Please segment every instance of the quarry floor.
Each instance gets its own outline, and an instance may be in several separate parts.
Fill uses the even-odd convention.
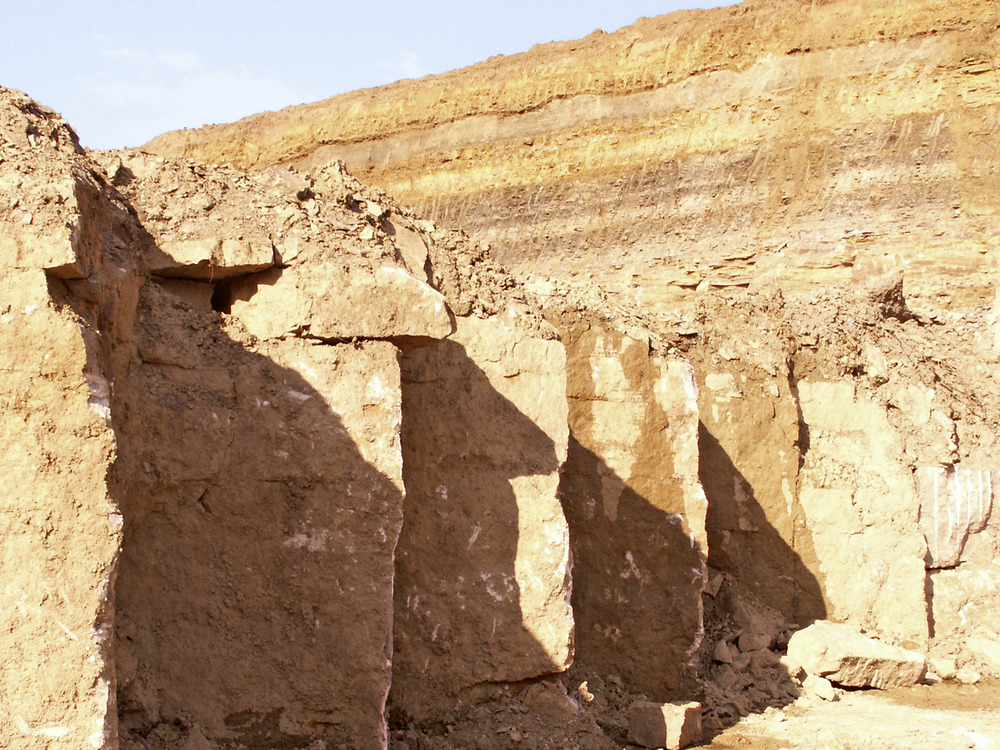
[[[773,710],[748,717],[714,737],[707,746],[721,750],[751,747],[763,750],[778,750],[782,748],[803,748],[847,750],[911,750],[915,748],[951,749],[956,748],[1000,748],[1000,682],[971,685],[944,683],[884,691],[858,691],[844,693],[839,701],[830,703],[816,699],[806,704],[798,702],[782,710]]]
[[[816,698],[801,698],[787,707],[750,715],[722,731],[706,731],[702,747],[726,750],[753,748],[763,750],[954,750],[967,748],[1000,750],[1000,682],[983,682],[974,685],[946,682],[884,691],[866,690],[842,692],[837,702],[826,702]],[[588,750],[642,750],[626,742],[626,729],[619,711],[612,710],[619,696],[612,685],[599,688],[591,685],[595,700],[573,716],[560,717],[553,710],[516,696],[475,713],[438,733],[393,731],[389,747],[393,750]]]

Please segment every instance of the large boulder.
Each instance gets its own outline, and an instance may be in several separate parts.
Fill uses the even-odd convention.
[[[821,677],[842,686],[863,688],[870,687],[879,689],[912,686],[922,679],[926,671],[926,658],[919,653],[887,644],[865,636],[849,625],[827,621],[819,621],[793,634],[788,645],[788,660],[804,669],[807,673]]]

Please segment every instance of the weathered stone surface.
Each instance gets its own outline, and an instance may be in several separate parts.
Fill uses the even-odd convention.
[[[973,659],[972,667],[986,675],[1000,676],[1000,629],[996,624],[996,612],[1000,611],[1000,516],[994,509],[982,530],[969,538],[964,549],[961,563],[956,568],[928,570],[932,613],[936,639],[949,644]]]
[[[921,467],[916,473],[920,507],[920,522],[928,546],[927,568],[949,568],[959,564],[969,535],[981,532],[989,519],[992,509],[995,483],[1000,484],[1000,477],[995,477],[992,471],[951,467]]]
[[[850,625],[825,621],[819,621],[793,634],[788,645],[788,658],[811,674],[825,678],[831,682],[848,687],[871,687],[880,689],[911,686],[922,680],[926,669],[925,658],[919,653],[886,644],[863,635]]]
[[[60,278],[84,278],[100,264],[103,246],[89,226],[100,219],[101,184],[79,145],[76,135],[65,121],[53,111],[34,102],[22,93],[0,87],[0,129],[4,134],[0,149],[0,262],[4,269],[43,269]]]
[[[221,239],[215,236],[161,242],[156,251],[149,253],[147,259],[150,271],[161,276],[205,280],[214,280],[263,270],[273,265],[274,253],[269,240],[265,243],[230,239]]]
[[[826,701],[835,701],[839,698],[830,680],[813,673],[809,672],[806,676],[802,683],[803,690],[808,694],[819,698]]]
[[[516,681],[567,669],[572,657],[573,615],[570,607],[569,531],[557,495],[560,468],[567,455],[566,355],[560,343],[532,337],[499,319],[458,318],[456,332],[450,339],[410,352],[403,357],[403,460],[406,491],[404,525],[396,555],[395,648],[391,702],[394,708],[419,721],[428,718],[434,710],[450,711],[462,689],[484,682]]]
[[[183,279],[176,279],[166,278],[159,281],[160,286],[195,309],[202,312],[209,312],[212,308],[212,297],[214,293],[214,287],[209,284]]]
[[[365,266],[346,267],[342,264],[324,263],[305,268],[276,269],[234,283],[232,311],[253,335],[263,339],[281,338],[296,334],[322,339],[379,338],[395,338],[410,337],[440,339],[449,335],[453,328],[444,298],[435,290],[396,267],[388,266],[373,269]]]
[[[5,656],[0,662],[0,736],[6,746],[42,750],[114,747],[116,718],[113,652],[110,644],[115,568],[121,535],[121,517],[104,480],[114,456],[114,435],[108,423],[108,391],[97,350],[97,335],[66,310],[57,313],[49,299],[47,278],[42,271],[5,271],[0,276],[0,454],[4,457],[4,488],[0,501],[0,650]]]
[[[661,748],[665,750],[678,750],[701,741],[701,704],[696,702],[659,704],[651,702],[636,702],[629,707],[629,741],[647,748]]]
[[[385,748],[386,730],[383,711],[390,678],[394,549],[401,521],[400,388],[396,348],[383,341],[334,346],[296,340],[267,342],[255,348],[240,340],[238,327],[224,334],[215,313],[198,313],[152,283],[143,289],[139,351],[145,362],[116,391],[120,453],[115,476],[126,526],[117,592],[116,654],[123,730],[140,731],[184,717],[200,726],[208,738],[235,740],[249,746],[321,738],[350,748]]]
[[[799,491],[816,554],[830,616],[859,627],[924,644],[928,638],[924,559],[928,550],[918,520],[919,505],[912,473],[904,463],[898,435],[888,421],[884,407],[858,393],[852,381],[798,383],[801,416],[809,431],[809,450],[805,455]]]
[[[710,566],[731,576],[744,591],[791,622],[808,622],[826,615],[812,539],[797,492],[801,443],[799,404],[789,368],[786,340],[764,323],[761,312],[722,304],[709,316],[703,341],[686,353],[694,367],[698,383],[699,429],[699,476],[708,500],[707,527]],[[736,617],[740,628],[756,627],[749,615]]]
[[[562,473],[560,493],[570,527],[574,564],[573,602],[577,620],[577,660],[587,668],[619,674],[628,688],[657,699],[682,698],[696,688],[696,653],[704,636],[701,599],[706,575],[704,561],[707,550],[705,527],[707,502],[698,479],[698,411],[693,370],[683,361],[651,355],[648,340],[630,337],[608,326],[578,320],[562,332],[567,351],[570,440],[569,457]]]

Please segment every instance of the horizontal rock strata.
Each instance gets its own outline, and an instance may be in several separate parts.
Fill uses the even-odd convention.
[[[1000,111],[994,6],[986,0],[967,0],[959,6],[930,0],[887,6],[865,0],[807,3],[796,0],[759,0],[725,8],[644,19],[612,34],[596,33],[583,40],[546,45],[447,74],[399,83],[205,129],[165,134],[148,145],[151,150],[260,169],[283,163],[313,169],[335,158],[431,218],[463,226],[495,247],[499,258],[513,267],[589,283],[591,278],[634,296],[651,309],[664,309],[702,289],[746,285],[775,278],[788,290],[815,283],[842,284],[888,263],[904,270],[909,294],[926,306],[963,308],[992,297],[997,280],[996,233],[988,220],[999,173],[991,142]]]

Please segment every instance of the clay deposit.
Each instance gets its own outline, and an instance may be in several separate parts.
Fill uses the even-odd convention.
[[[0,88],[0,404],[8,492],[1,508],[0,743],[13,748],[147,750],[620,748],[631,742],[721,747],[989,747],[1000,740],[994,707],[1000,668],[1000,472],[1000,314],[995,220],[998,19],[990,4],[758,1],[712,11],[680,13],[452,72],[207,129],[164,135],[145,150],[86,153],[63,118],[18,92]]]

